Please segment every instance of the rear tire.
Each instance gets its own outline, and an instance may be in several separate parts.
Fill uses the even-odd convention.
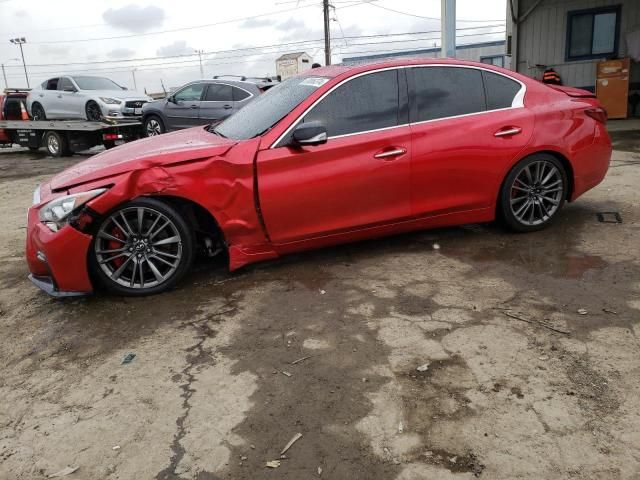
[[[161,118],[155,115],[149,115],[144,121],[144,126],[143,130],[146,137],[148,137],[160,135],[166,132],[166,129],[164,123]]]
[[[194,235],[182,216],[174,207],[160,200],[142,197],[119,206],[103,218],[94,237],[89,253],[89,267],[93,277],[110,292],[120,295],[131,296],[140,296],[158,294],[171,289],[191,268],[195,252],[195,244]]]
[[[554,220],[564,204],[568,190],[567,174],[563,165],[557,158],[550,154],[538,153],[525,158],[516,164],[508,174],[501,188],[499,203],[499,212],[504,222],[512,230],[518,232],[529,232],[541,230],[546,227]]]
[[[36,102],[37,103],[33,103],[31,110],[32,110],[32,119],[36,121],[41,120],[46,120],[46,116],[45,111],[41,104]]]

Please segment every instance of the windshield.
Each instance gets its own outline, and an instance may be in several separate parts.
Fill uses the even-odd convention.
[[[121,91],[122,89],[118,84],[107,78],[102,77],[80,76],[74,76],[73,79],[81,90],[116,90]]]
[[[230,139],[241,140],[252,138],[262,134],[269,130],[292,110],[321,86],[330,80],[324,77],[292,77],[273,87],[233,115],[217,126],[213,132]]]

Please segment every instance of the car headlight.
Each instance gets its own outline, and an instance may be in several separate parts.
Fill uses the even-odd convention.
[[[64,226],[69,215],[77,209],[85,204],[89,201],[105,192],[107,188],[102,188],[65,196],[54,199],[42,207],[39,211],[39,220],[53,231],[57,231]]]
[[[100,100],[107,104],[120,104],[123,102],[120,100],[108,97],[100,97]]]

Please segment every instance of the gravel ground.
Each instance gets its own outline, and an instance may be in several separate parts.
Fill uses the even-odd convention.
[[[605,183],[564,209],[553,228],[530,235],[513,235],[494,225],[476,225],[423,232],[307,253],[249,267],[231,275],[212,265],[200,265],[174,292],[150,298],[132,299],[101,295],[66,301],[51,299],[29,284],[23,255],[26,213],[36,183],[84,157],[54,159],[22,150],[0,151],[0,312],[0,479],[41,479],[68,466],[79,467],[72,479],[447,479],[640,479],[640,189],[640,135],[616,133],[614,160]],[[265,468],[297,432],[303,434],[274,469]],[[598,223],[596,212],[618,210],[625,223]],[[124,354],[137,354],[130,364],[120,365]]]

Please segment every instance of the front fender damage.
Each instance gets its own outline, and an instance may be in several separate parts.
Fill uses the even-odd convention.
[[[172,164],[156,165],[136,169],[119,176],[115,179],[108,193],[97,198],[87,205],[101,216],[106,214],[121,204],[141,196],[173,197],[189,201],[202,207],[212,215],[220,230],[229,254],[229,269],[233,271],[247,264],[262,260],[271,259],[278,256],[269,242],[257,209],[254,176],[254,160],[258,142],[243,142],[214,157],[186,161]],[[233,158],[226,158],[230,150],[233,151]]]

